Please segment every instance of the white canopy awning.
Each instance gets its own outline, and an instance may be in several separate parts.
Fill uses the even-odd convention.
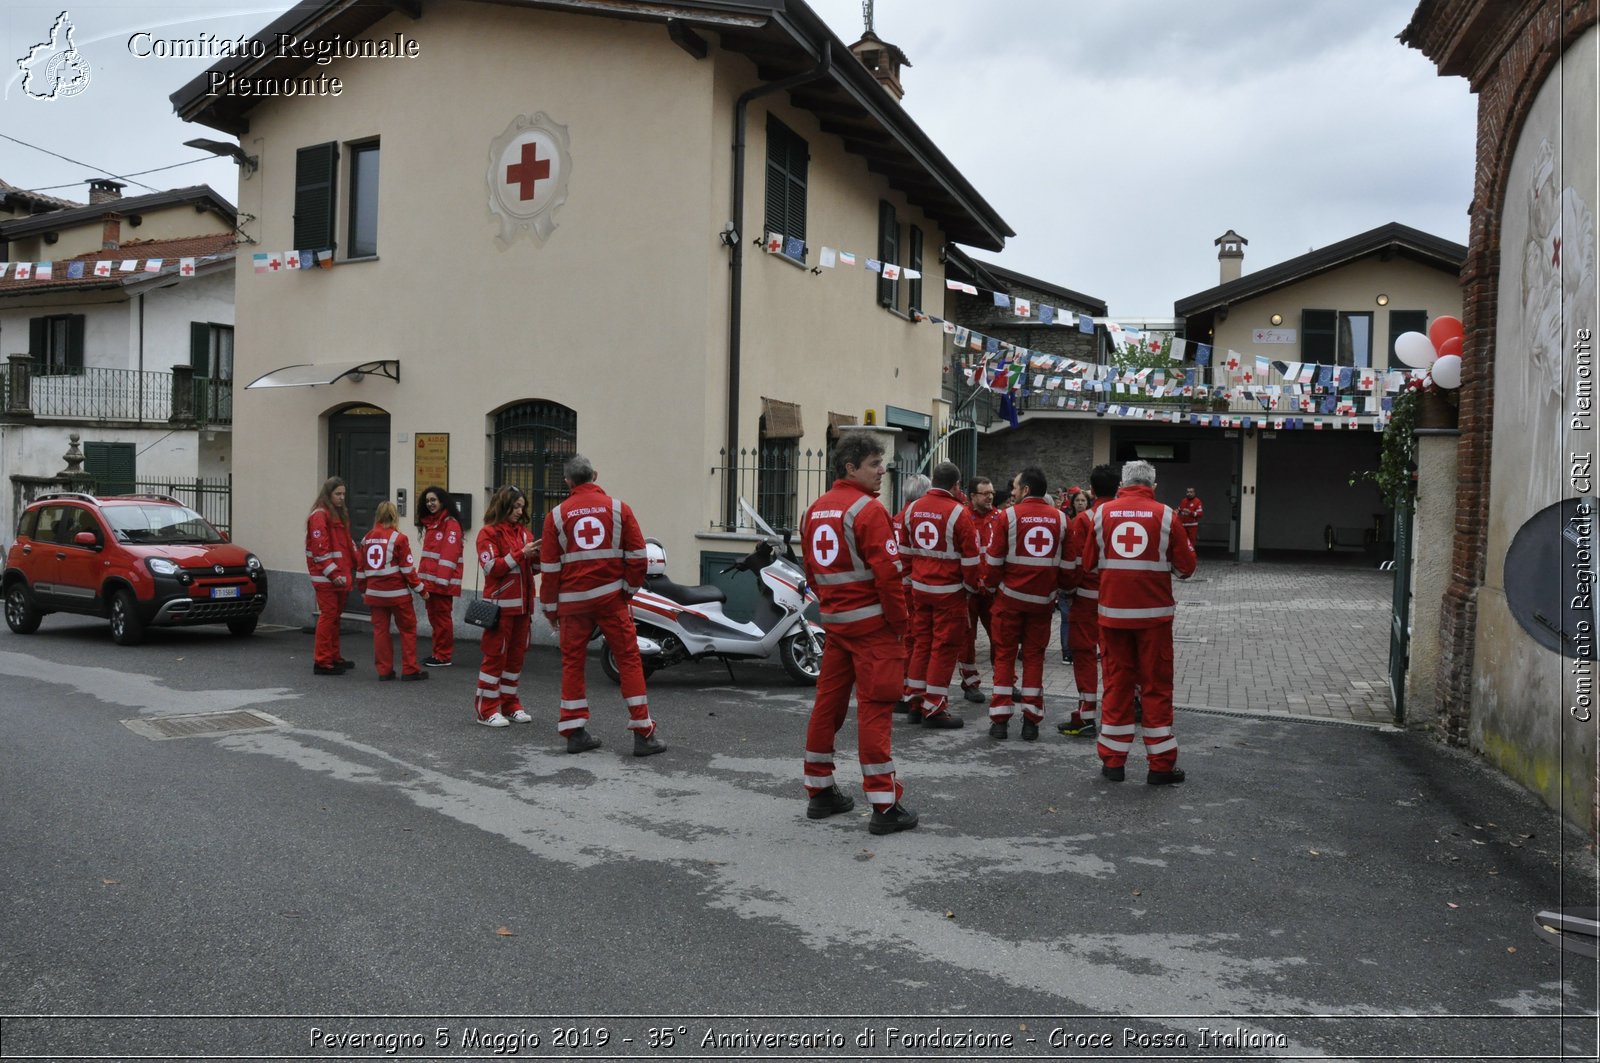
[[[399,382],[399,363],[397,359],[375,360],[374,361],[291,365],[274,370],[257,378],[244,389],[327,385],[346,379],[357,381],[368,375],[378,375]]]

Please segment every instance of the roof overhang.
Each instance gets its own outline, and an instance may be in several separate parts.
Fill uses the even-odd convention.
[[[396,358],[372,361],[290,365],[266,373],[246,385],[245,389],[331,385],[343,379],[358,382],[370,375],[380,376],[398,382],[400,378],[399,362]]]

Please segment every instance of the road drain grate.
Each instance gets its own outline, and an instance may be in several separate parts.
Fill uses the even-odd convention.
[[[247,711],[226,712],[157,717],[122,721],[128,728],[136,733],[153,740],[211,736],[273,728],[282,725],[282,721],[268,715]]]

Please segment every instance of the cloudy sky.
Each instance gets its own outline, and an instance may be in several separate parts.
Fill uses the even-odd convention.
[[[1170,317],[1173,301],[1218,283],[1214,239],[1230,227],[1247,238],[1247,273],[1394,220],[1465,244],[1473,165],[1475,100],[1462,78],[1440,78],[1425,57],[1394,39],[1410,20],[1414,0],[876,0],[876,32],[905,51],[913,65],[903,77],[908,112],[1018,234],[996,260],[1008,267],[1104,299],[1118,317]],[[143,29],[168,37],[251,33],[291,5],[287,0],[50,0],[6,0],[0,15],[0,179],[82,201],[86,177],[184,166],[128,177],[129,193],[203,183],[234,199],[235,168],[182,146],[184,140],[220,134],[175,120],[167,96],[208,65],[206,61],[132,57],[127,38]],[[16,62],[45,38],[64,7],[76,26],[75,45],[90,65],[90,84],[74,97],[43,101],[27,97]],[[861,0],[810,0],[813,7],[848,44],[862,31]]]

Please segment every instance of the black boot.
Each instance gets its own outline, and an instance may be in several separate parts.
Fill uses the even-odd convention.
[[[993,721],[989,728],[989,735],[992,739],[1003,740],[1008,739],[1008,725],[1007,721]]]
[[[667,746],[652,734],[648,736],[636,731],[633,737],[633,757],[645,757],[666,751]]]
[[[833,786],[810,797],[806,814],[809,819],[822,819],[837,814],[850,811],[854,806],[854,800],[840,791],[837,786]]]
[[[869,832],[874,835],[883,835],[912,829],[917,825],[918,817],[916,813],[897,803],[885,810],[874,809],[869,820]]]
[[[1174,768],[1169,771],[1150,771],[1147,775],[1146,783],[1150,785],[1174,785],[1182,783],[1186,777],[1186,772],[1182,769]]]
[[[580,729],[567,736],[567,745],[566,752],[570,754],[577,754],[598,748],[602,745],[601,740],[591,735],[584,729]]]
[[[1038,723],[1030,720],[1024,719],[1021,728],[1021,740],[1030,742],[1037,741],[1039,734],[1039,727]]]
[[[959,729],[964,727],[964,720],[949,711],[945,710],[931,716],[926,716],[922,721],[922,727],[932,729]]]
[[[1103,777],[1110,781],[1121,782],[1125,780],[1125,768],[1122,766],[1113,766],[1103,765],[1101,771]]]

